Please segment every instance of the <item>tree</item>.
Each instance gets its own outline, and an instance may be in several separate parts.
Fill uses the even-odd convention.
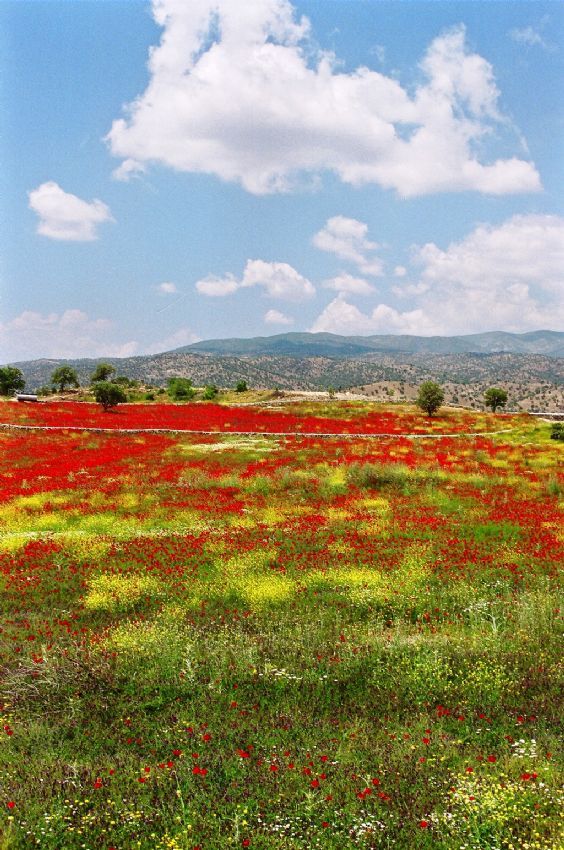
[[[491,408],[494,414],[498,408],[505,407],[508,399],[508,395],[506,391],[502,389],[494,387],[487,389],[484,395],[485,406]]]
[[[0,395],[7,396],[12,395],[13,393],[24,389],[25,385],[25,380],[21,371],[15,367],[9,366],[0,367]]]
[[[246,381],[244,380],[238,380],[235,388],[237,393],[241,393],[249,391],[248,390],[248,386]]]
[[[91,383],[95,383],[101,381],[105,382],[110,380],[116,371],[115,367],[108,363],[102,362],[97,365],[91,377]]]
[[[127,397],[123,389],[118,385],[112,382],[104,381],[96,381],[93,391],[95,400],[100,403],[105,411],[127,401]]]
[[[444,393],[441,387],[436,383],[432,381],[425,381],[419,388],[418,395],[415,404],[427,413],[430,418],[436,412],[444,402]]]
[[[204,400],[212,400],[218,395],[219,389],[214,385],[207,385],[204,390],[203,397]]]
[[[67,386],[79,387],[79,381],[77,373],[71,366],[63,365],[54,370],[51,376],[51,381],[54,387],[58,389],[60,393],[63,392]]]
[[[174,377],[169,379],[168,384],[168,395],[174,400],[190,400],[194,398],[196,392],[190,379],[179,377]]]

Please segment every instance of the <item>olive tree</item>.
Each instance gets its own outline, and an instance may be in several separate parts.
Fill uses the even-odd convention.
[[[95,399],[99,404],[100,402],[105,412],[119,404],[127,401],[127,397],[123,389],[118,385],[112,382],[103,381],[99,381],[95,383],[93,391]]]
[[[432,381],[425,381],[419,388],[418,395],[415,402],[417,406],[425,412],[429,417],[433,416],[444,402],[444,393],[441,387],[436,383]]]
[[[9,366],[0,367],[0,395],[7,396],[24,389],[25,385],[25,380],[21,371],[15,367]]]
[[[109,381],[115,373],[117,371],[113,365],[104,362],[97,364],[97,365],[91,377],[91,382],[94,383],[101,381]]]
[[[51,376],[51,382],[53,386],[61,392],[63,392],[67,386],[78,387],[79,383],[78,375],[75,369],[67,365],[63,365],[54,370]]]
[[[503,407],[507,404],[508,396],[507,392],[500,388],[492,387],[487,389],[484,395],[485,406],[490,407],[493,413],[495,413],[497,409]]]

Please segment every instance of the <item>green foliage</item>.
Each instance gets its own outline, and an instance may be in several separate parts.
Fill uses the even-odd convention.
[[[248,390],[248,386],[246,381],[244,380],[239,380],[236,384],[235,390],[239,393],[247,392]]]
[[[494,387],[490,387],[484,394],[485,407],[490,407],[494,414],[498,408],[506,407],[508,396],[506,391],[500,388]]]
[[[98,381],[95,385],[93,390],[96,401],[102,405],[105,411],[127,401],[127,397],[123,389],[118,385],[112,382]]]
[[[64,392],[67,386],[72,387],[79,387],[79,382],[78,375],[75,369],[67,365],[62,365],[53,371],[51,378],[52,385],[60,391],[58,392]]]
[[[91,379],[92,383],[103,381],[103,382],[111,380],[116,371],[115,367],[113,365],[106,363],[99,363],[92,374]]]
[[[212,400],[217,397],[219,391],[216,385],[207,385],[204,390],[203,395],[203,400]]]
[[[190,379],[181,377],[174,377],[169,379],[168,384],[168,395],[174,400],[190,400],[194,398],[196,392]]]
[[[25,380],[21,371],[15,367],[9,366],[0,367],[0,395],[8,396],[13,393],[24,389],[25,385]]]
[[[551,439],[559,441],[564,441],[564,423],[560,422],[556,422],[551,425],[551,431],[550,435]]]
[[[434,415],[444,402],[444,393],[441,387],[436,383],[432,381],[425,381],[419,388],[418,394],[415,404],[421,409],[430,417]]]

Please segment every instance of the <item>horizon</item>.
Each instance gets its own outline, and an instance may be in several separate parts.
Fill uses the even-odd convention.
[[[304,0],[202,0],[196,5],[167,0],[120,2],[6,0],[0,5],[6,125],[2,187],[0,361],[119,358],[165,353],[201,341],[277,336],[286,332],[370,336],[452,337],[488,333],[562,332],[564,328],[564,162],[561,155],[564,106],[559,95],[564,68],[564,5],[551,3],[399,2],[342,0],[327,4]]]

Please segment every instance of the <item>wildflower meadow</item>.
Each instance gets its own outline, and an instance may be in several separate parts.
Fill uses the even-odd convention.
[[[0,404],[0,422],[48,429],[0,429],[0,825],[2,850],[167,850],[396,848],[400,850],[556,850],[563,846],[559,724],[562,715],[561,620],[558,573],[564,557],[562,444],[550,438],[550,425],[527,417],[445,409],[431,420],[409,406],[330,401],[270,407],[211,404],[124,405],[109,414],[89,403]]]

